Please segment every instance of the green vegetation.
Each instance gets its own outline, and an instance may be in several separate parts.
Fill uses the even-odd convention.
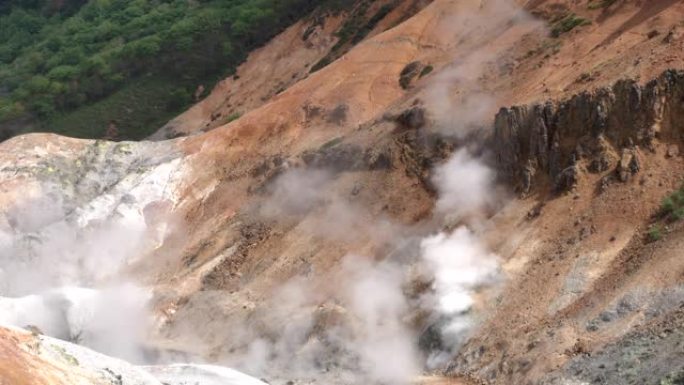
[[[345,52],[345,47],[356,44],[363,40],[377,25],[384,18],[398,5],[398,0],[384,5],[374,14],[369,18],[366,17],[373,2],[369,0],[362,0],[359,4],[352,9],[350,16],[342,27],[336,34],[338,41],[332,48],[329,54],[322,59],[311,68],[310,72],[315,72],[326,66],[340,56]]]
[[[419,76],[419,78],[421,78],[428,75],[429,74],[434,70],[434,67],[431,65],[426,65],[422,70]]]
[[[660,207],[659,214],[660,217],[669,221],[672,222],[678,221],[684,219],[684,183],[679,189],[675,191],[665,198],[663,200]]]
[[[663,232],[663,225],[667,223],[674,223],[684,220],[684,182],[679,188],[663,199],[656,216],[657,223],[655,223],[648,229],[647,236],[648,240],[652,242],[661,239]],[[669,228],[664,227],[666,231]]]
[[[281,30],[317,8],[336,11],[349,7],[350,1],[338,0],[319,1],[313,0],[3,0],[0,5],[0,126],[28,117],[33,118],[37,129],[54,131],[73,136],[101,137],[110,122],[115,121],[123,139],[138,139],[147,135],[167,119],[189,105],[195,90],[202,83],[209,90],[212,82],[231,74],[251,50],[263,44]]]
[[[544,58],[548,58],[558,53],[562,47],[562,43],[560,40],[552,39],[546,39],[541,45],[534,49],[528,51],[523,57],[523,59],[527,59],[545,53]]]
[[[326,149],[334,147],[339,144],[342,143],[343,139],[343,137],[337,137],[330,140],[321,146],[321,150]]]
[[[606,8],[610,6],[616,2],[618,0],[599,0],[595,1],[589,2],[588,9],[593,10],[604,8]]]
[[[185,90],[163,77],[152,77],[144,76],[124,86],[105,98],[85,105],[68,113],[55,114],[41,123],[50,131],[64,135],[86,138],[100,138],[104,136],[108,125],[111,121],[118,127],[118,138],[138,140],[146,137],[174,117],[180,109],[186,107],[190,98],[189,94],[185,95],[179,95]]]
[[[410,87],[411,83],[414,79],[422,70],[422,63],[419,61],[415,61],[406,65],[402,70],[400,74],[399,81],[401,88],[405,90]]]
[[[649,229],[647,233],[648,240],[651,242],[659,241],[662,237],[662,228],[658,225],[654,225],[649,228]]]
[[[230,123],[240,118],[241,117],[241,113],[239,112],[235,112],[227,116],[226,121],[226,123]]]
[[[566,15],[553,23],[551,27],[551,36],[557,38],[562,34],[570,31],[577,27],[586,25],[591,24],[591,21],[578,16],[573,13]]]

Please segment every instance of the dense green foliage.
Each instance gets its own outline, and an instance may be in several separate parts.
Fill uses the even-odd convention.
[[[0,124],[28,116],[35,118],[46,129],[79,136],[101,136],[109,121],[115,121],[126,129],[125,138],[144,137],[159,126],[154,126],[188,105],[198,84],[210,87],[212,82],[231,73],[252,49],[264,43],[281,30],[323,3],[336,10],[351,1],[335,0],[324,2],[313,0],[2,0],[0,7]],[[126,121],[154,124],[148,127],[126,125]],[[80,116],[81,120],[74,120],[71,116]]]

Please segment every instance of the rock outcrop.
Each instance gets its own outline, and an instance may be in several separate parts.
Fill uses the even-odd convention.
[[[518,191],[524,194],[528,193],[544,179],[558,190],[570,190],[577,181],[577,167],[585,166],[589,172],[601,172],[614,168],[618,180],[625,181],[639,170],[639,156],[636,148],[649,151],[655,138],[665,142],[678,143],[682,140],[681,122],[684,117],[684,71],[670,70],[643,86],[633,80],[621,80],[609,88],[601,88],[592,92],[584,92],[564,101],[506,108],[502,108],[496,116],[494,128],[493,141],[500,176],[515,185]]]

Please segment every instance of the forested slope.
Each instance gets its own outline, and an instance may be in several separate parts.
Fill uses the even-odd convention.
[[[116,126],[119,138],[141,139],[193,102],[201,89],[209,90],[215,81],[230,74],[251,50],[263,44],[283,29],[318,8],[323,12],[340,10],[353,4],[353,0],[314,1],[310,0],[34,0],[28,1],[8,0],[0,3],[0,139],[24,131],[52,131],[77,137],[102,137],[109,126]]]

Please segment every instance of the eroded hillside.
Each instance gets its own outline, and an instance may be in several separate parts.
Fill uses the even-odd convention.
[[[332,35],[343,19],[330,18],[320,25],[305,21],[292,27],[248,59],[235,78],[225,80],[207,98],[160,130],[159,136],[193,135],[162,142],[113,144],[37,135],[15,138],[1,145],[5,247],[30,260],[27,271],[41,272],[55,254],[70,255],[68,245],[57,241],[69,236],[88,244],[62,263],[69,279],[8,287],[10,297],[66,285],[87,286],[108,299],[106,288],[133,281],[149,292],[154,322],[128,339],[143,352],[142,358],[160,361],[204,360],[237,368],[273,383],[408,383],[422,374],[444,374],[458,380],[499,384],[666,383],[681,376],[683,280],[678,196],[673,196],[673,207],[664,212],[660,202],[680,188],[684,171],[680,156],[684,87],[684,5],[679,1],[533,1],[518,4],[502,0],[435,1],[429,4],[398,2],[361,42],[320,70],[306,72],[336,43]],[[48,215],[25,211],[37,201],[54,208]],[[78,324],[92,348],[101,340],[87,338],[97,323]],[[103,254],[111,265],[97,270]]]

